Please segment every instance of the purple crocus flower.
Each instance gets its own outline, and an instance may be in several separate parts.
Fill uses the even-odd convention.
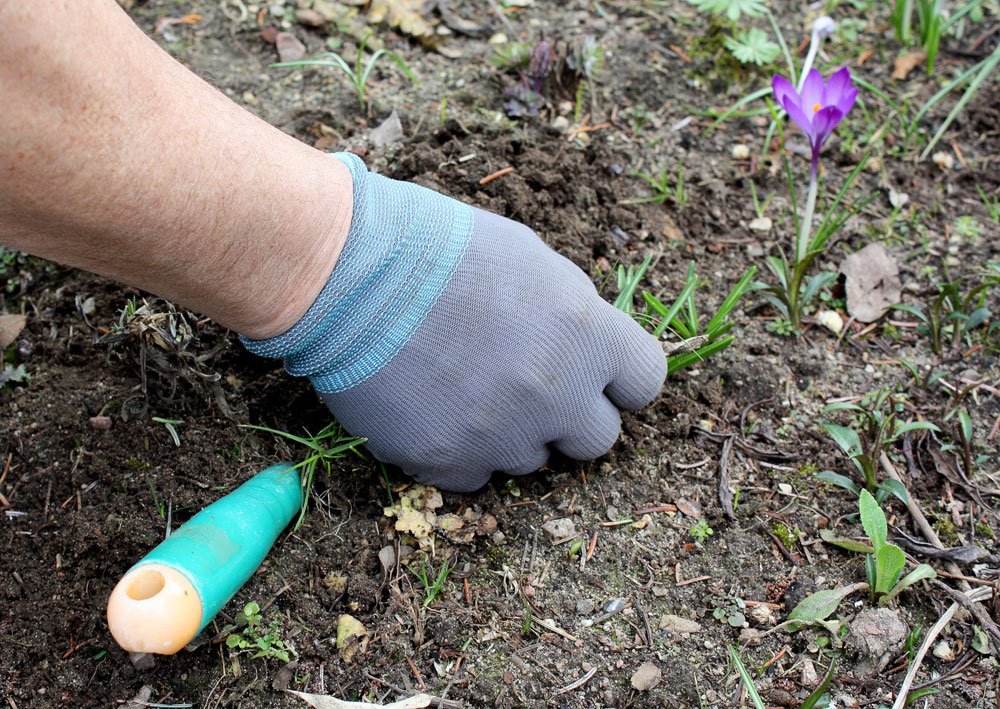
[[[801,96],[788,79],[777,75],[773,77],[772,85],[775,98],[792,120],[808,137],[812,150],[812,170],[814,175],[818,167],[819,154],[824,142],[853,106],[857,96],[857,89],[853,86],[849,69],[844,67],[831,76],[826,83],[817,69],[811,69],[803,82]]]

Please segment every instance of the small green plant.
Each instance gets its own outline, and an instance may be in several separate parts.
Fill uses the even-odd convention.
[[[791,337],[795,334],[795,330],[790,320],[780,317],[770,322],[766,325],[766,330],[771,333],[784,337]]]
[[[983,229],[982,225],[972,216],[964,215],[957,218],[953,228],[955,236],[965,239],[976,239],[982,235]]]
[[[445,582],[453,569],[446,558],[442,564],[436,575],[426,561],[421,561],[419,567],[414,564],[409,567],[410,572],[420,581],[424,589],[424,596],[423,607],[427,608],[436,600],[443,590]]]
[[[359,44],[353,68],[339,53],[327,52],[311,59],[271,64],[272,68],[297,68],[310,66],[327,67],[338,69],[346,76],[355,92],[362,113],[370,112],[370,103],[368,89],[368,82],[377,64],[383,57],[392,61],[413,84],[420,82],[403,59],[395,53],[385,49],[376,50],[365,62],[365,51],[372,34],[368,34]]]
[[[946,26],[946,18],[943,13],[941,0],[896,0],[893,12],[890,19],[898,40],[905,46],[909,46],[912,40],[914,10],[916,10],[916,21],[920,45],[927,54],[927,75],[933,74],[942,34]]]
[[[920,564],[904,578],[900,578],[906,562],[904,554],[899,547],[887,541],[887,524],[885,515],[876,499],[866,490],[862,490],[859,499],[859,508],[862,525],[874,551],[865,556],[865,569],[872,602],[878,601],[879,605],[885,605],[905,589],[922,580],[936,578],[936,571],[927,564]]]
[[[937,426],[927,421],[901,422],[899,417],[903,412],[903,404],[895,398],[892,389],[880,389],[863,398],[859,404],[848,402],[835,403],[822,410],[823,416],[840,411],[846,411],[856,415],[852,427],[826,422],[820,424],[847,456],[855,468],[861,475],[864,489],[875,496],[880,503],[891,494],[906,502],[909,497],[904,487],[897,480],[887,479],[879,483],[877,474],[882,453],[887,451],[890,445],[904,436],[907,432],[921,430],[940,431]],[[862,488],[849,478],[831,471],[822,471],[815,476],[825,482],[845,488],[857,495],[861,494]]]
[[[168,432],[175,446],[179,448],[181,444],[179,435],[177,430],[177,426],[183,425],[185,421],[178,419],[170,419],[154,416],[151,420],[156,423],[162,424]]]
[[[237,617],[237,622],[245,622],[246,626],[241,632],[229,634],[226,640],[226,646],[239,652],[247,651],[253,653],[252,658],[276,659],[288,663],[295,654],[294,649],[286,645],[280,636],[280,622],[276,619],[272,619],[265,627],[259,605],[255,602],[248,602]]]
[[[1000,195],[988,196],[981,186],[977,184],[976,187],[982,202],[991,220],[996,224],[1000,224]]]
[[[147,484],[155,507],[160,517],[165,519],[167,514],[167,505],[159,495],[151,478],[147,478]]]
[[[771,64],[783,53],[790,68],[792,64],[791,56],[779,26],[773,15],[766,6],[765,0],[687,0],[702,11],[717,16],[725,16],[733,34],[724,39],[724,45],[740,63],[760,66]],[[743,16],[752,17],[766,16],[779,43],[774,43],[764,31],[756,27],[739,26]]]
[[[735,647],[729,645],[728,650],[731,661],[739,676],[755,709],[766,709],[767,705],[761,697],[751,674],[742,661]],[[828,705],[829,699],[827,692],[835,674],[836,660],[833,659],[824,675],[823,679],[813,692],[800,704],[800,709],[815,709]]]
[[[642,179],[653,190],[653,194],[648,197],[629,200],[629,204],[639,204],[652,203],[663,204],[670,200],[681,210],[686,206],[688,199],[684,181],[684,170],[683,161],[679,160],[676,177],[672,182],[665,166],[655,175],[639,172],[633,174]]]
[[[989,292],[1000,284],[1000,261],[988,263],[983,272],[974,276],[938,283],[933,298],[924,306],[897,304],[892,308],[914,315],[920,322],[916,332],[929,338],[933,352],[942,357],[947,350],[957,351],[975,329],[989,322],[992,314],[987,299]],[[970,280],[974,281],[970,288],[963,291],[964,284]]]
[[[738,61],[744,64],[754,64],[758,66],[770,65],[781,55],[781,49],[776,43],[772,42],[766,33],[758,28],[752,27],[745,30],[736,30],[733,36],[725,38],[724,44]]]
[[[706,520],[703,517],[690,527],[689,532],[690,535],[697,543],[702,544],[708,537],[713,535],[714,531],[710,526]]]
[[[757,268],[752,267],[731,290],[707,324],[703,328],[694,296],[695,289],[704,282],[696,275],[693,263],[689,265],[685,286],[669,307],[647,291],[641,293],[647,307],[642,315],[635,312],[633,302],[639,284],[651,261],[650,255],[637,268],[620,266],[617,271],[619,294],[613,305],[651,328],[652,334],[659,339],[668,330],[680,337],[683,341],[672,346],[668,356],[668,373],[672,374],[721,351],[730,345],[734,340],[728,333],[732,326],[729,316],[741,299],[750,289]]]
[[[332,467],[332,461],[340,459],[349,451],[357,452],[357,448],[368,439],[352,437],[345,434],[336,422],[332,422],[315,435],[306,430],[304,436],[299,436],[286,432],[262,426],[245,425],[241,427],[266,432],[296,442],[306,447],[310,453],[291,468],[299,470],[304,492],[301,510],[293,530],[297,531],[303,522],[312,490],[316,471],[321,468],[329,477]]]

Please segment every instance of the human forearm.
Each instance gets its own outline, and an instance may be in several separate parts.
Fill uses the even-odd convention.
[[[303,314],[322,287],[340,251],[351,221],[351,177],[342,164],[286,135],[241,108],[180,65],[148,39],[111,0],[54,1],[36,4],[0,1],[0,22],[5,28],[5,40],[0,46],[0,92],[6,104],[0,115],[0,242],[18,249],[105,275],[184,304],[252,337],[268,337],[282,332]]]

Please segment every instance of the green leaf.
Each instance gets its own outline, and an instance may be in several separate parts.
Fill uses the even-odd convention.
[[[868,554],[874,554],[874,548],[868,544],[837,535],[833,530],[827,529],[820,529],[819,533],[822,540],[827,543],[850,551]]]
[[[936,578],[937,575],[935,570],[927,564],[920,564],[895,585],[889,593],[880,600],[880,605],[884,605],[893,599],[907,588],[923,580]]]
[[[862,490],[859,497],[859,507],[862,525],[868,537],[871,541],[876,555],[887,544],[887,524],[885,516],[881,508],[872,495],[866,490]]]
[[[864,413],[865,409],[859,405],[849,402],[838,402],[829,405],[823,408],[820,413],[826,415],[833,412],[842,411],[848,411],[860,413]]]
[[[834,656],[831,660],[828,668],[821,683],[806,699],[799,709],[814,709],[817,705],[819,700],[823,698],[830,685],[835,674],[836,664],[836,659]]]
[[[766,9],[764,0],[687,0],[702,11],[717,14],[726,14],[730,20],[737,22],[743,14],[752,17],[762,16]]]
[[[927,687],[909,692],[905,701],[904,707],[910,706],[920,699],[924,697],[936,694],[940,692],[940,689],[935,687]]]
[[[773,63],[781,53],[780,47],[769,39],[768,35],[758,28],[752,27],[746,30],[737,30],[733,36],[725,38],[724,42],[726,46],[737,60],[744,64],[754,64],[758,66],[762,66]]]
[[[890,305],[890,309],[899,310],[908,313],[917,317],[920,321],[925,323],[929,322],[927,315],[921,310],[913,306],[902,304],[894,304]]]
[[[226,640],[226,645],[230,648],[234,648],[240,645],[243,641],[242,635],[237,634],[230,634]]]
[[[962,436],[966,442],[971,442],[972,438],[972,422],[969,414],[965,409],[961,409],[958,413]]]
[[[819,480],[826,483],[841,487],[850,491],[856,495],[860,495],[861,487],[852,480],[844,475],[827,470],[817,473],[814,477]]]
[[[812,622],[826,619],[835,612],[842,601],[855,592],[868,586],[864,582],[836,589],[822,590],[808,596],[795,607],[789,615],[789,620],[793,620],[805,622]]]
[[[858,433],[852,429],[837,424],[827,423],[822,423],[821,425],[843,451],[852,459],[862,454],[863,450],[861,442]]]
[[[838,278],[838,274],[833,272],[820,272],[810,277],[800,298],[800,304],[804,306],[823,288],[830,284]]]
[[[893,544],[886,544],[876,551],[876,577],[875,594],[887,593],[894,588],[905,565],[905,557],[901,549]]]
[[[977,625],[973,627],[973,637],[971,643],[972,648],[978,652],[985,655],[991,654],[990,642],[984,631]]]
[[[879,485],[876,491],[875,498],[881,504],[890,494],[896,497],[905,504],[909,504],[909,493],[902,483],[893,479],[885,479]]]
[[[908,432],[916,430],[928,430],[937,432],[941,431],[936,425],[928,421],[912,421],[907,423],[897,424],[893,430],[892,440],[896,439]]]
[[[714,316],[706,327],[706,332],[711,333],[722,325],[725,319],[737,304],[742,297],[751,287],[751,282],[757,271],[756,266],[751,266],[736,285],[732,288]]]
[[[735,648],[731,644],[728,648],[731,659],[756,709],[766,709],[766,706],[759,694],[753,680],[739,656]]]

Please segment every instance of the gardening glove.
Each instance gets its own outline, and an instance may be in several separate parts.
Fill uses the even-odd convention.
[[[605,454],[619,437],[619,408],[637,409],[649,404],[663,386],[667,361],[656,339],[600,297],[590,279],[570,261],[551,250],[527,227],[412,184],[369,173],[357,155],[338,153],[353,176],[354,213],[347,241],[327,284],[303,318],[285,333],[267,340],[242,340],[250,352],[284,359],[289,374],[308,377],[337,420],[348,432],[368,439],[367,446],[377,459],[398,466],[422,483],[464,493],[484,486],[494,471],[520,476],[544,466],[553,448],[575,459],[592,459]]]

